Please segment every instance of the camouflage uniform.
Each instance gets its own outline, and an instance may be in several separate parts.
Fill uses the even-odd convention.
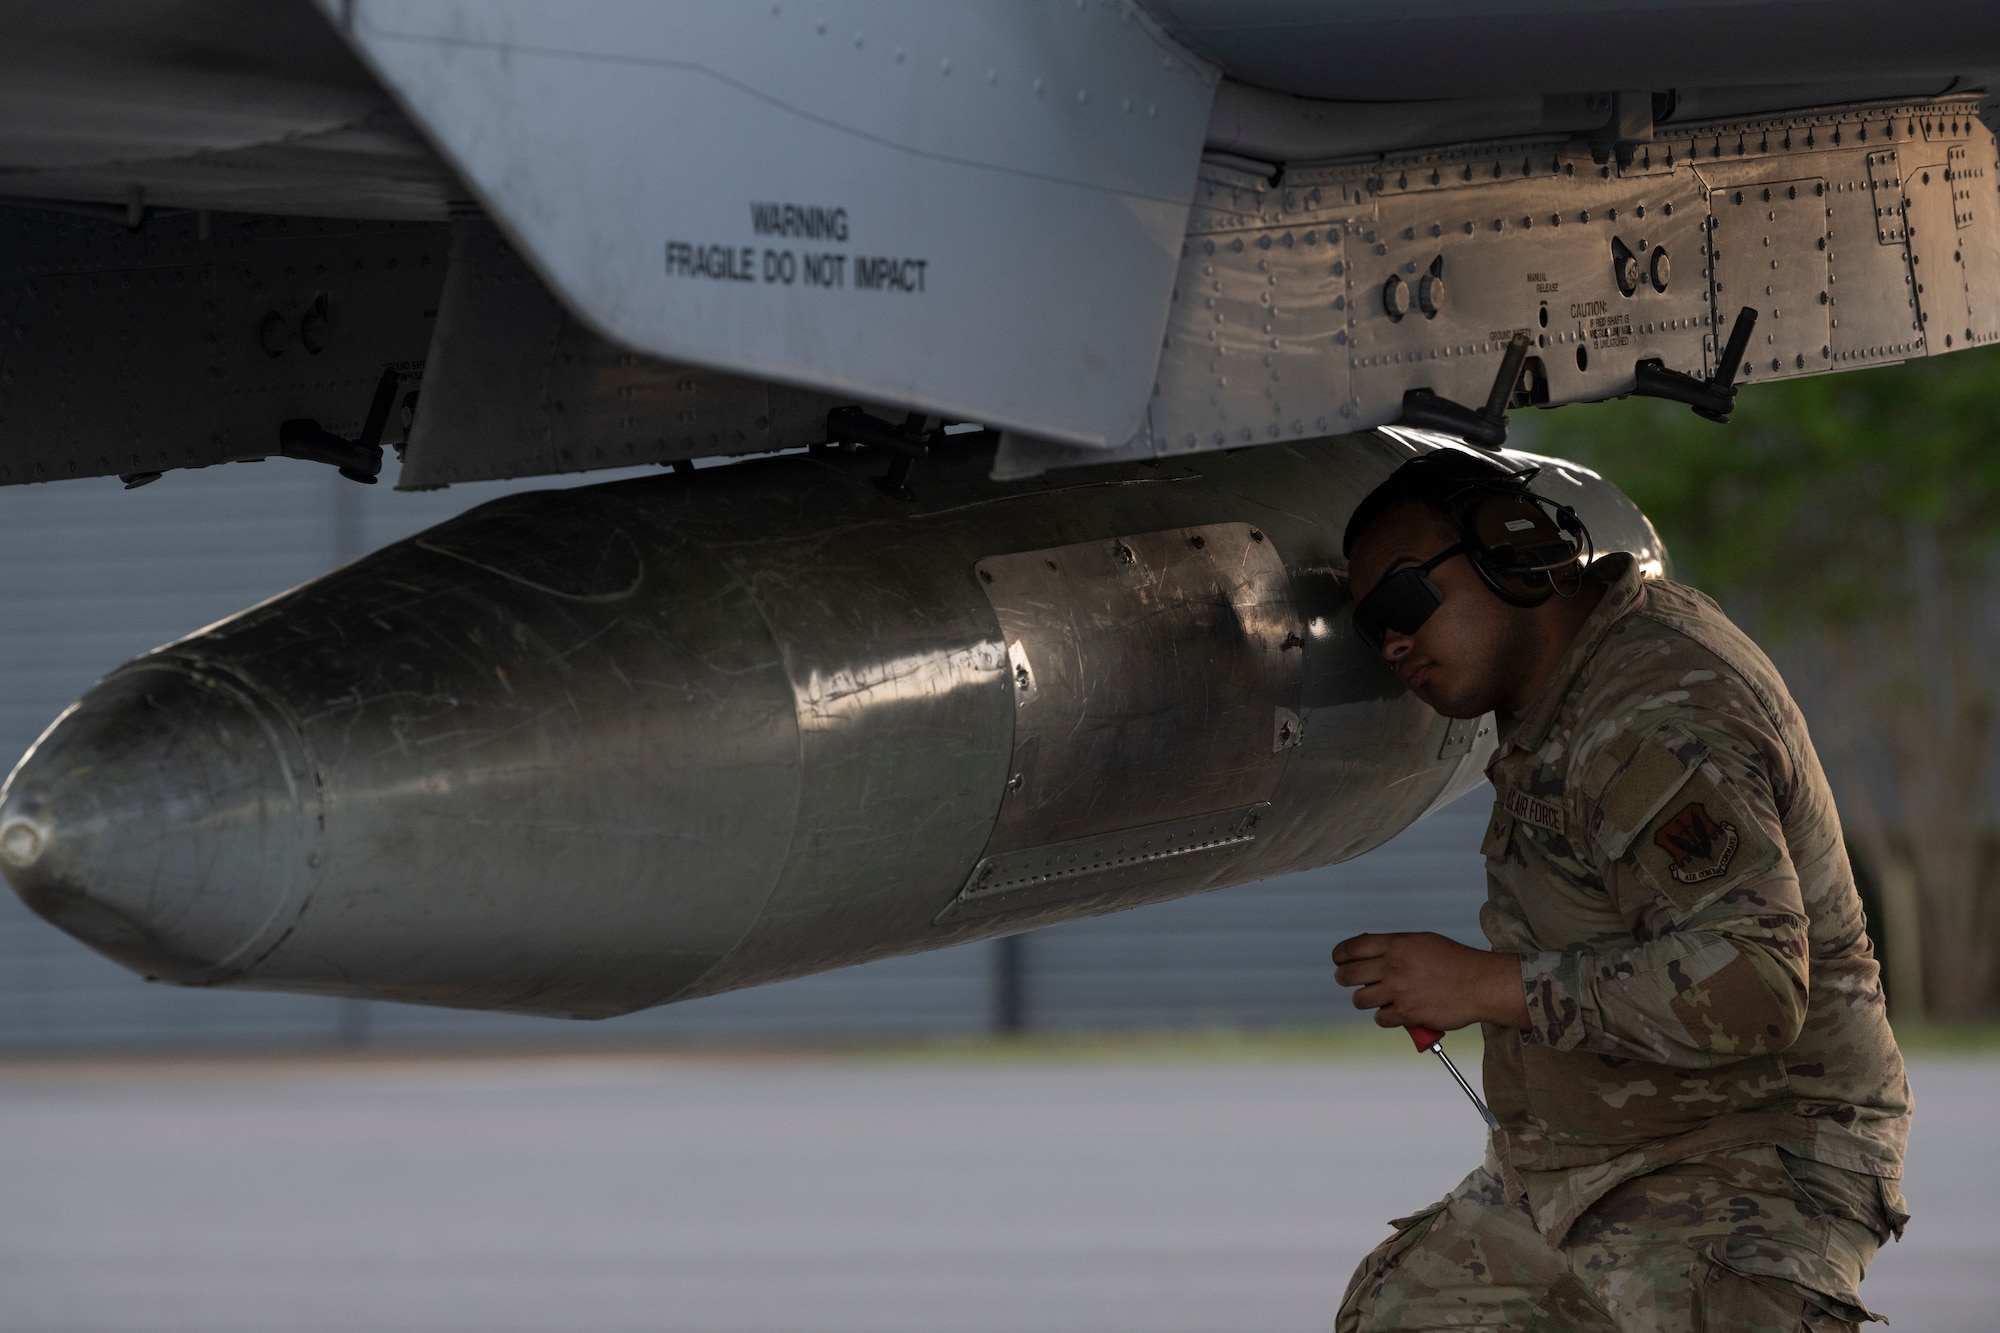
[[[1484,843],[1490,892],[1481,923],[1495,950],[1521,954],[1531,1029],[1486,1028],[1485,1088],[1501,1127],[1485,1162],[1449,1198],[1408,1220],[1359,1269],[1341,1309],[1340,1330],[1476,1327],[1649,1330],[1837,1329],[1869,1318],[1857,1291],[1869,1257],[1906,1219],[1898,1189],[1911,1100],[1830,793],[1800,716],[1773,665],[1702,593],[1667,581],[1642,580],[1629,556],[1608,556],[1590,568],[1606,593],[1540,697],[1507,727],[1489,768],[1497,803]]]

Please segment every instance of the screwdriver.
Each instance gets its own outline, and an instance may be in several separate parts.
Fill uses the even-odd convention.
[[[1497,1132],[1501,1129],[1498,1121],[1442,1047],[1443,1031],[1413,1026],[1406,1029],[1417,1050],[1435,1053],[1470,1100],[1490,1129]]]

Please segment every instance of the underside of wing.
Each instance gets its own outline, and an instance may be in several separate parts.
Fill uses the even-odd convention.
[[[1492,721],[1442,718],[1404,689],[1353,631],[1341,532],[1360,497],[1416,451],[1473,446],[1521,473],[1649,576],[1667,559],[1647,520],[1602,477],[1505,450],[1509,410],[1651,393],[1726,420],[1740,386],[1952,352],[2000,339],[2000,175],[1986,89],[2000,62],[2000,14],[1917,0],[1882,18],[1852,2],[1069,0],[957,5],[625,0],[110,0],[0,6],[0,484],[123,477],[287,455],[373,484],[393,449],[405,489],[657,463],[674,471],[495,501],[114,670],[54,723],[0,792],[0,866],[33,909],[135,971],[166,980],[594,1016],[1131,906],[1357,856],[1479,781]],[[696,472],[697,459],[786,455]]]

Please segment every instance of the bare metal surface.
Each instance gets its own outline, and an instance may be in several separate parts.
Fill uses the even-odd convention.
[[[989,852],[1017,849],[1267,801],[1283,775],[1292,746],[1272,746],[1267,723],[1277,708],[1298,709],[1305,628],[1284,559],[1264,532],[1242,521],[1138,534],[985,558],[976,567],[982,590],[993,605],[1013,673],[1014,753]]]
[[[1437,1063],[1386,1033],[1382,1059],[1276,1064],[959,1065],[636,1057],[501,1061],[0,1066],[0,1322],[12,1333],[804,1333],[1208,1333],[1325,1330],[1354,1262],[1400,1217],[1441,1195],[1478,1158],[1480,1122]],[[2000,1164],[1987,1146],[2000,1062],[1916,1059],[1911,1070],[1919,1104],[1906,1188],[1915,1216],[1907,1240],[1880,1255],[1862,1293],[1901,1330],[1988,1333],[2000,1294],[2000,1240],[1989,1220]]]
[[[1281,175],[1245,164],[1206,163],[1188,224],[1145,445],[1159,456],[1305,437],[1397,421],[1407,392],[1424,388],[1464,405],[1485,403],[1508,340],[1520,332],[1532,338],[1525,397],[1557,405],[1630,393],[1642,358],[1700,376],[1710,372],[1740,308],[1760,311],[1755,340],[1736,377],[1746,384],[1897,362],[1986,344],[2000,336],[2000,199],[1994,191],[1995,140],[1970,96],[1647,126],[1645,140],[1621,145],[1551,136],[1427,148],[1329,164],[1289,161]],[[1427,280],[1441,281],[1428,308],[1417,300]]]
[[[37,744],[0,798],[0,862],[30,907],[133,970],[165,980],[595,1017],[1213,889],[1360,855],[1478,781],[1479,747],[1445,747],[1447,723],[1407,695],[1347,628],[1338,537],[1357,499],[1422,441],[1380,435],[1068,474],[1061,483],[993,484],[980,446],[931,458],[911,476],[914,504],[884,496],[876,457],[829,453],[506,498],[357,562],[111,674]],[[983,856],[1263,804],[1252,840],[1201,854],[1136,861],[1074,896],[1025,896],[978,913],[944,916]],[[1583,510],[1603,549],[1662,559],[1656,536],[1627,500],[1592,474],[1552,462],[1540,485]],[[981,561],[1081,546],[1119,572],[990,599]],[[1002,821],[1026,739],[1061,784],[1033,789],[1042,812]],[[1009,638],[1041,656],[1042,697],[1020,706]],[[194,710],[183,699],[250,701]]]

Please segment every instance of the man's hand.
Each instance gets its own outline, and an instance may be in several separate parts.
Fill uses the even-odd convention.
[[[1526,1030],[1530,1025],[1518,955],[1473,949],[1434,933],[1362,934],[1343,941],[1332,950],[1338,984],[1360,988],[1354,995],[1355,1008],[1376,1010],[1374,1022],[1383,1027],[1421,1026],[1450,1031],[1483,1021]]]

